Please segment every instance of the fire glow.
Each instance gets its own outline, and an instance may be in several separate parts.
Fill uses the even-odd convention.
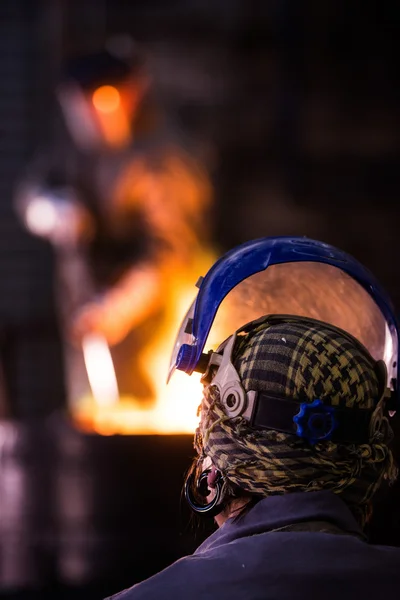
[[[85,364],[91,389],[97,404],[101,406],[114,405],[118,402],[119,396],[118,386],[117,382],[111,354],[107,342],[103,336],[93,334],[85,336],[82,342],[82,346]]]
[[[201,400],[202,390],[200,375],[196,373],[191,376],[177,370],[167,386],[166,382],[171,352],[176,334],[183,316],[197,291],[192,283],[189,285],[178,285],[174,291],[174,297],[170,303],[170,315],[166,325],[151,348],[146,349],[146,355],[142,355],[137,358],[150,377],[156,391],[156,400],[152,406],[143,405],[132,397],[119,397],[115,375],[113,370],[110,351],[103,338],[92,337],[84,341],[83,350],[91,391],[73,410],[72,417],[78,427],[84,431],[97,433],[102,435],[175,434],[189,434],[194,432],[198,421],[197,410]]]

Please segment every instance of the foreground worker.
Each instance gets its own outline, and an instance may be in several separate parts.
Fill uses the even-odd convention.
[[[219,260],[201,282],[197,298],[184,320],[175,346],[171,370],[201,371],[204,388],[199,425],[195,438],[196,459],[185,485],[186,498],[196,514],[213,517],[219,528],[191,556],[185,557],[153,577],[112,597],[121,600],[189,598],[193,599],[336,599],[391,597],[398,593],[400,585],[400,549],[369,545],[363,530],[371,517],[377,490],[394,481],[398,473],[390,448],[391,436],[390,417],[398,407],[398,327],[389,298],[371,274],[352,257],[323,243],[301,238],[266,238],[240,246]],[[234,324],[232,334],[213,352],[208,345],[217,320],[228,322],[229,316]],[[239,322],[248,315],[249,322]]]

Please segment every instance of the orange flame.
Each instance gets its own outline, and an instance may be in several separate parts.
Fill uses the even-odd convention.
[[[184,314],[198,291],[193,284],[200,271],[194,268],[194,272],[174,281],[174,289],[170,291],[167,316],[165,323],[153,345],[147,349],[138,359],[151,380],[156,391],[156,403],[150,407],[145,406],[132,397],[121,397],[114,403],[111,398],[104,398],[104,391],[112,387],[112,372],[108,383],[105,379],[106,372],[104,360],[108,360],[103,348],[94,347],[94,352],[89,355],[92,395],[88,395],[74,408],[73,417],[78,427],[86,431],[93,431],[102,435],[125,434],[182,434],[193,433],[197,425],[197,409],[201,401],[202,387],[199,374],[189,375],[176,371],[168,386],[166,382],[171,352],[176,334]],[[202,272],[206,272],[213,261],[212,256],[204,258]],[[95,392],[100,389],[100,398]],[[97,381],[93,378],[97,372]]]

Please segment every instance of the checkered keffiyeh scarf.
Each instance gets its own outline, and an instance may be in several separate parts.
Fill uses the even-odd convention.
[[[361,410],[375,409],[371,421],[369,444],[340,444],[325,440],[312,446],[297,436],[270,430],[255,430],[241,417],[229,418],[224,411],[217,388],[211,385],[205,390],[201,408],[200,424],[195,436],[195,447],[199,456],[199,465],[207,455],[224,476],[226,491],[233,484],[250,493],[266,496],[298,491],[329,490],[340,495],[363,522],[368,509],[368,503],[384,479],[394,480],[397,473],[392,454],[387,445],[390,438],[390,428],[382,410],[376,364],[369,353],[338,330],[318,321],[311,322],[294,316],[290,322],[270,323],[267,317],[260,320],[250,332],[238,337],[234,349],[233,361],[245,389],[276,393],[304,402],[311,402],[318,398],[328,405],[350,407]]]

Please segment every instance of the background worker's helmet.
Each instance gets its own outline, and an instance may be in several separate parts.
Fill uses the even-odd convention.
[[[170,369],[170,376],[176,368],[190,374],[196,371],[206,373],[215,357],[213,350],[227,338],[245,325],[267,315],[283,315],[288,319],[298,316],[318,320],[342,330],[367,349],[375,361],[381,365],[383,393],[391,398],[385,405],[392,411],[399,407],[399,400],[397,383],[399,375],[398,344],[398,325],[390,299],[373,275],[362,265],[351,256],[327,244],[305,238],[279,237],[260,239],[246,243],[232,250],[216,262],[204,278],[198,282],[199,291],[183,322],[174,347]],[[231,349],[219,351],[227,363]],[[225,373],[225,385],[231,375]],[[221,366],[214,364],[214,373]]]
[[[148,85],[148,76],[145,68],[143,55],[128,37],[123,44],[109,44],[111,48],[105,48],[95,52],[84,53],[68,58],[63,67],[59,84],[57,88],[57,96],[69,131],[76,144],[83,149],[91,151],[109,147],[114,148],[124,147],[130,142],[134,119]]]

